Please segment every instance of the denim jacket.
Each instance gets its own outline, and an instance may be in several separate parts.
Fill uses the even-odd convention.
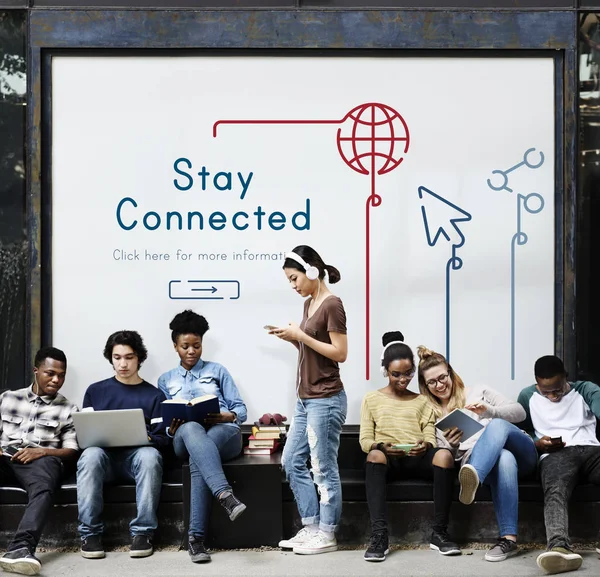
[[[189,372],[180,365],[158,377],[158,387],[168,399],[179,398],[187,400],[206,394],[214,394],[218,398],[221,412],[232,412],[236,414],[236,421],[232,424],[239,425],[247,419],[247,409],[229,372],[225,367],[217,363],[204,361],[201,358]]]

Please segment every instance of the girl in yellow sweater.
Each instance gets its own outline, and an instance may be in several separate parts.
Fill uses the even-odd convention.
[[[361,406],[360,446],[367,455],[366,472],[366,490],[372,530],[370,544],[363,558],[368,561],[384,561],[389,551],[389,542],[385,507],[386,501],[386,484],[388,480],[410,477],[433,479],[434,515],[430,547],[444,555],[460,555],[460,549],[449,537],[447,529],[454,482],[454,461],[452,453],[446,449],[437,449],[433,410],[425,397],[407,389],[416,371],[413,352],[405,343],[401,332],[388,332],[383,335],[382,340],[384,347],[381,358],[382,374],[388,378],[388,386],[366,394]]]

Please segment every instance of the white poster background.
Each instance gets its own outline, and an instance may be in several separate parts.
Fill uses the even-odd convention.
[[[532,383],[534,360],[554,350],[554,78],[552,59],[526,58],[54,57],[52,71],[52,270],[53,344],[66,352],[70,365],[64,393],[79,404],[88,385],[114,373],[101,353],[108,334],[121,329],[139,330],[150,352],[140,374],[152,383],[179,360],[172,347],[168,325],[174,314],[188,307],[207,317],[211,327],[203,342],[203,359],[220,362],[230,370],[248,407],[251,422],[267,411],[293,415],[297,353],[293,346],[268,335],[262,326],[301,321],[302,299],[290,289],[279,261],[232,260],[232,253],[280,253],[308,243],[341,272],[343,280],[330,288],[343,299],[347,313],[349,353],[340,370],[349,398],[348,423],[358,423],[362,395],[386,384],[379,372],[382,332],[400,329],[411,346],[423,345],[446,352],[446,264],[461,236],[448,222],[461,214],[428,194],[421,201],[417,190],[423,186],[470,214],[472,220],[456,224],[466,240],[456,251],[464,266],[450,273],[450,349],[452,365],[468,386],[489,385],[514,399],[521,388]],[[341,160],[336,143],[337,125],[221,125],[214,139],[213,124],[222,119],[341,119],[353,108],[368,101],[386,104],[401,113],[410,130],[410,147],[400,167],[376,178],[376,189],[384,203],[371,209],[371,295],[370,382],[365,379],[365,206],[371,179],[352,170]],[[170,300],[169,282],[176,279],[233,280],[240,282],[239,300]],[[257,228],[251,216],[247,230],[235,230],[228,221],[236,211],[281,211],[288,218],[305,207],[310,198],[310,230]],[[517,194],[541,194],[545,208],[536,214],[522,210],[521,225],[528,242],[515,248],[515,378],[511,380],[511,240],[517,231]],[[511,191],[493,191],[486,182],[494,170],[506,170],[520,162],[531,147],[530,163],[546,158],[537,170],[522,166],[508,173]],[[189,182],[172,169],[175,159],[189,158],[195,183],[188,191],[177,190],[172,181]],[[421,209],[424,202],[433,235],[441,225],[451,238],[428,246]],[[216,191],[211,179],[219,170],[232,172],[233,190]],[[117,224],[116,207],[125,196],[136,200],[137,209],[127,202],[122,212],[125,225],[139,220],[134,230],[125,231]],[[203,212],[205,230],[185,230],[187,211]],[[184,230],[166,230],[166,212],[179,210],[184,218]],[[156,211],[164,221],[158,230],[146,230],[141,221],[147,211]],[[211,230],[206,219],[216,210],[229,217],[224,230]],[[243,201],[237,173],[254,174]],[[225,254],[227,261],[198,261],[198,253]],[[114,260],[120,250],[141,255],[139,261]],[[211,173],[204,192],[196,175],[204,167]],[[170,255],[170,260],[144,260],[145,252]],[[176,260],[177,250],[193,256],[188,261]]]

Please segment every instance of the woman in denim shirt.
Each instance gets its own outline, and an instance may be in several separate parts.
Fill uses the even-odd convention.
[[[217,396],[220,406],[220,413],[211,415],[205,420],[204,425],[194,422],[185,422],[174,419],[166,431],[172,439],[176,455],[181,458],[189,458],[191,481],[191,495],[188,551],[193,562],[210,562],[210,556],[203,545],[213,496],[217,498],[233,522],[247,507],[235,497],[222,469],[222,463],[239,455],[242,448],[242,437],[239,425],[245,421],[247,414],[246,407],[232,378],[226,368],[217,363],[202,360],[202,339],[209,327],[207,320],[189,309],[176,315],[169,325],[175,349],[181,360],[180,365],[159,377],[158,386],[168,399],[179,398],[189,400],[202,395],[213,394]]]

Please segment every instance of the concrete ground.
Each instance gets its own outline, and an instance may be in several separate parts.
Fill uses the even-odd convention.
[[[41,575],[48,577],[184,577],[188,576],[219,577],[244,577],[248,576],[273,577],[319,576],[336,577],[368,576],[419,577],[448,577],[452,576],[469,577],[518,577],[541,576],[545,574],[536,566],[536,557],[542,550],[525,549],[518,556],[499,563],[486,562],[483,558],[484,551],[464,549],[461,557],[443,557],[436,552],[425,549],[392,551],[384,563],[367,563],[362,559],[363,550],[344,550],[333,553],[311,556],[299,556],[291,552],[273,551],[214,551],[212,563],[199,565],[192,564],[186,551],[158,551],[153,556],[143,559],[131,559],[126,552],[108,552],[106,558],[101,560],[85,560],[78,553],[40,552],[38,555],[43,565]],[[600,558],[594,551],[580,551],[584,558],[582,569],[572,574],[579,577],[600,575]]]

